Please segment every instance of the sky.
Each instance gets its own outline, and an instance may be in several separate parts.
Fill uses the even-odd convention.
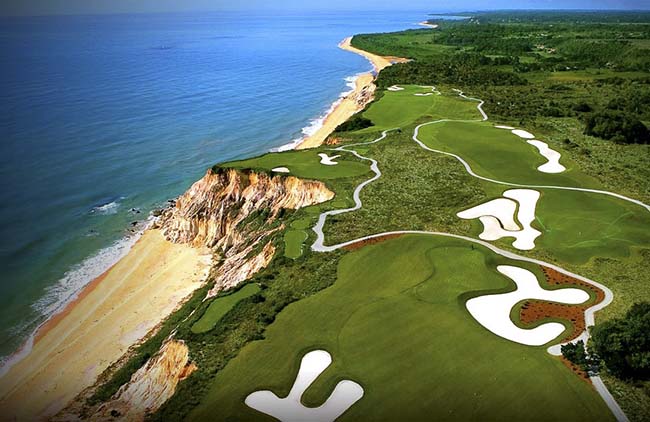
[[[292,11],[339,10],[412,10],[438,12],[447,11],[466,11],[496,9],[650,9],[650,1],[646,0],[458,0],[451,2],[446,0],[237,0],[0,0],[0,15],[32,15],[130,13],[157,13],[232,10],[288,10]]]

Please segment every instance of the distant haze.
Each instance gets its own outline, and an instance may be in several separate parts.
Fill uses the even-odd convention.
[[[650,9],[650,2],[646,0],[510,0],[462,0],[453,2],[437,0],[408,0],[404,1],[388,0],[320,0],[316,1],[308,0],[190,0],[3,0],[0,5],[0,15],[88,14],[125,13],[157,13],[232,10],[245,11],[249,10],[290,11],[375,10],[419,10],[436,12],[447,11],[502,9],[626,9],[631,10]]]

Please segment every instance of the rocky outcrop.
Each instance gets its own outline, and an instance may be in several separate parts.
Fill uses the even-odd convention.
[[[157,223],[165,237],[172,242],[211,247],[221,256],[213,274],[215,284],[206,297],[214,296],[220,291],[232,287],[249,278],[261,269],[266,267],[273,257],[275,248],[269,239],[272,234],[284,228],[277,220],[282,209],[295,209],[327,201],[335,196],[322,182],[304,180],[291,176],[271,176],[265,173],[220,168],[216,170],[211,169],[184,194],[175,201],[174,206],[164,211]],[[256,250],[261,244],[266,244],[260,251]]]
[[[333,198],[334,194],[322,182],[302,180],[292,176],[270,176],[265,173],[257,173],[253,171],[240,171],[233,169],[210,169],[203,178],[193,184],[187,192],[177,199],[174,206],[163,213],[158,224],[167,239],[176,243],[190,243],[197,246],[207,246],[225,251],[230,247],[241,243],[246,237],[246,228],[241,226],[242,222],[256,215],[268,222],[276,218],[281,209],[295,209],[323,202]]]
[[[104,403],[91,418],[91,420],[111,420],[142,421],[148,413],[154,412],[168,399],[174,394],[177,384],[182,380],[186,378],[197,368],[194,364],[189,363],[189,351],[184,342],[176,340],[170,340],[165,343],[157,354],[151,358],[145,365],[135,372],[128,383],[122,386],[109,402]]]
[[[251,277],[270,263],[276,250],[272,236],[285,228],[280,218],[283,209],[296,209],[333,199],[334,195],[322,182],[302,180],[292,176],[271,176],[265,173],[218,168],[210,170],[185,193],[159,215],[154,227],[160,229],[166,239],[172,242],[190,244],[196,247],[209,247],[213,253],[213,266],[210,276],[214,284],[205,298],[212,297],[221,291],[235,286]],[[178,383],[197,368],[189,362],[189,350],[183,341],[175,339],[173,334],[150,360],[134,373],[128,383],[124,384],[110,400],[96,407],[86,408],[83,413],[91,415],[92,420],[118,420],[141,421],[150,413],[154,412],[173,395]],[[71,408],[67,415],[82,413]]]

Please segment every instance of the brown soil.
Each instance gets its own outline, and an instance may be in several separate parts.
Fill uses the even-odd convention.
[[[349,245],[342,248],[349,251],[356,250],[368,245],[379,243],[388,240],[400,237],[403,235],[401,234],[388,234],[390,235],[385,235],[369,239],[359,241]]]
[[[562,285],[567,285],[576,286],[592,292],[596,295],[596,301],[593,303],[574,305],[555,303],[539,300],[527,300],[522,306],[520,313],[520,321],[525,324],[531,324],[546,318],[559,318],[571,321],[573,330],[566,340],[571,340],[579,336],[585,329],[585,323],[584,314],[585,310],[594,305],[601,302],[605,296],[603,291],[590,284],[566,275],[552,269],[541,266],[548,282],[551,286]]]
[[[579,378],[590,384],[591,384],[591,382],[587,373],[580,367],[574,364],[564,357],[560,356],[559,358],[566,367],[568,368],[577,375],[579,376]]]

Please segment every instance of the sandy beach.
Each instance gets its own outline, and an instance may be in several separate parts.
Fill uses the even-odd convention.
[[[64,310],[47,321],[36,334],[31,349],[0,378],[0,420],[44,420],[56,414],[81,392],[95,383],[99,375],[162,321],[202,284],[210,268],[210,252],[165,241],[159,230],[150,229],[145,232],[126,256],[102,275],[88,284]],[[362,55],[372,63],[375,71],[359,75],[355,81],[355,89],[337,104],[326,118],[322,127],[299,144],[298,149],[320,146],[337,126],[362,109],[373,99],[375,74],[395,62],[404,62],[408,59],[380,56],[351,47],[351,37],[341,42],[340,48]]]
[[[57,413],[80,392],[94,383],[99,375],[183,302],[194,290],[202,285],[210,266],[210,256],[207,251],[167,242],[158,230],[151,229],[146,231],[127,255],[100,277],[88,285],[73,302],[41,328],[29,353],[12,367],[0,380],[0,420],[42,420]]]
[[[374,82],[375,76],[373,73],[363,73],[356,78],[354,90],[340,101],[326,117],[322,126],[313,134],[303,139],[295,149],[300,149],[313,148],[321,145],[337,126],[349,119],[351,116],[360,111],[372,100],[375,88]],[[341,49],[361,55],[367,59],[372,63],[375,74],[394,63],[408,61],[408,59],[393,57],[387,57],[381,56],[353,47],[351,44],[352,37],[348,37],[342,41],[339,45]]]
[[[417,23],[421,26],[422,26],[434,29],[439,27],[438,26],[437,24],[432,24],[426,21],[425,21]]]

